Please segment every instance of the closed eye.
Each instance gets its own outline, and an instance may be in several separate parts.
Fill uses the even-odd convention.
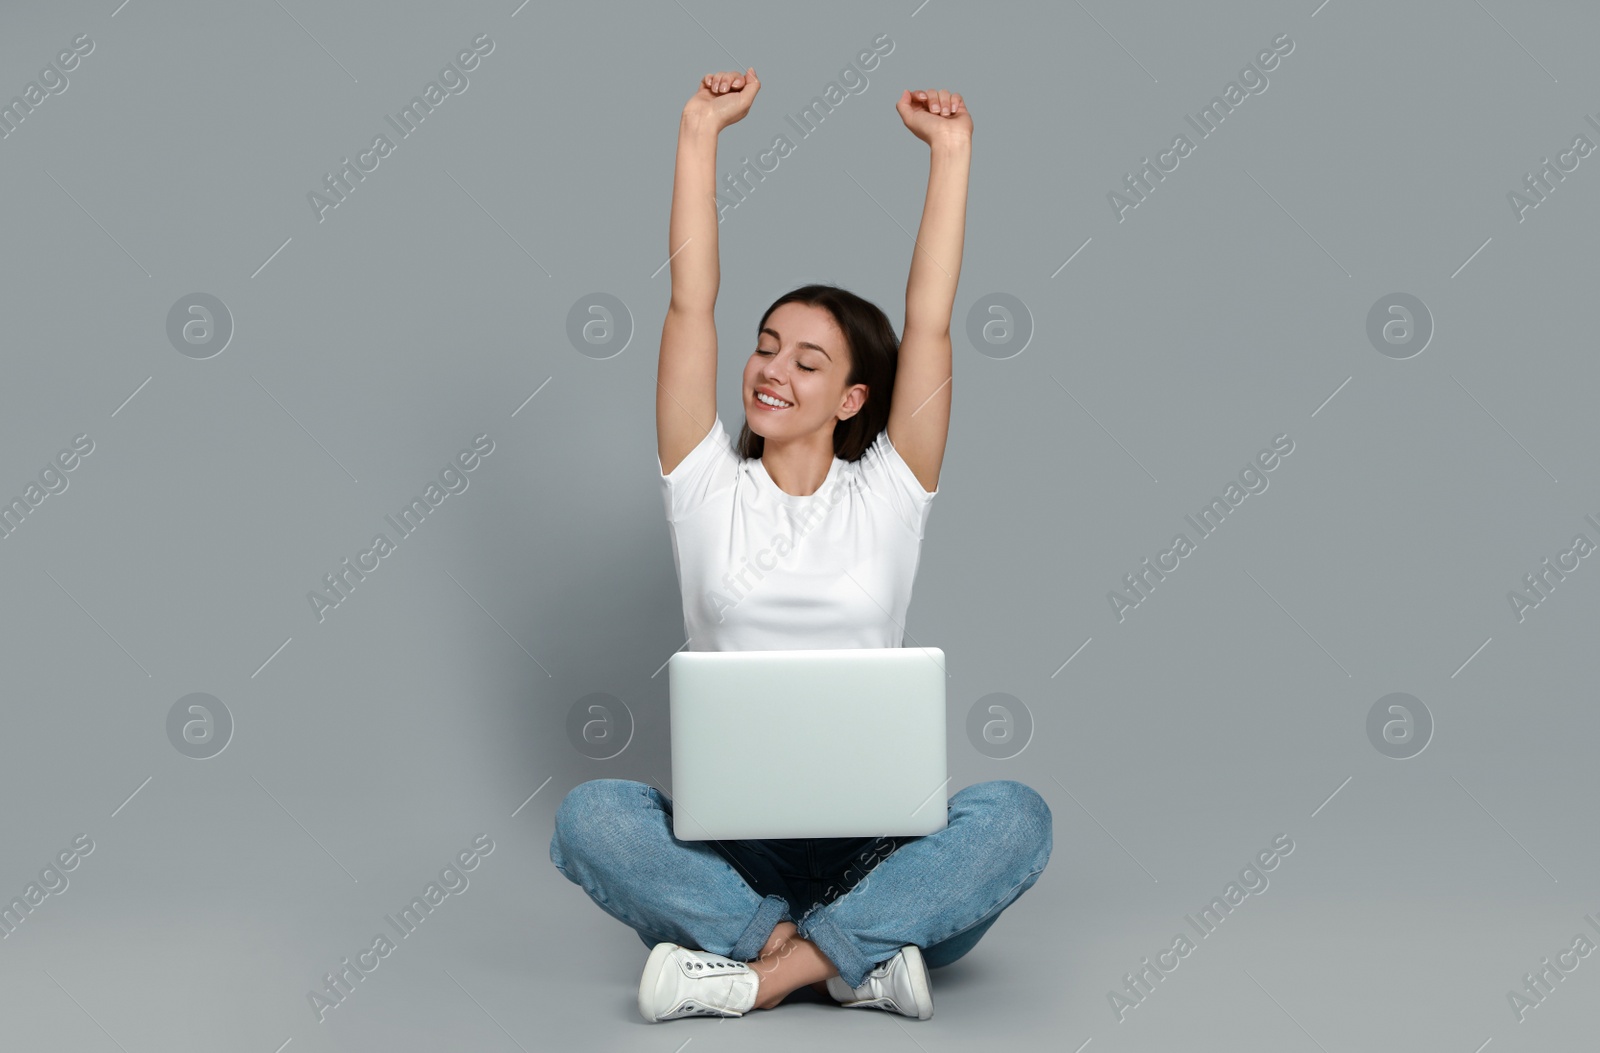
[[[764,350],[757,348],[754,353],[758,355],[769,356],[776,352]],[[814,372],[818,370],[814,367],[810,367],[802,364],[796,363],[803,371]]]

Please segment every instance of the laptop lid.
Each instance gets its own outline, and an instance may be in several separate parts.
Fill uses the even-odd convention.
[[[668,662],[674,835],[681,840],[907,836],[923,836],[947,826],[946,661],[940,648],[854,648],[762,651],[679,651]]]

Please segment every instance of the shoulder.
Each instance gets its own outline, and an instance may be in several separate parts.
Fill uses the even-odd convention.
[[[932,500],[938,494],[937,490],[928,490],[895,448],[885,428],[877,434],[859,459],[849,463],[861,487],[885,506],[895,518],[920,538],[923,532]]]

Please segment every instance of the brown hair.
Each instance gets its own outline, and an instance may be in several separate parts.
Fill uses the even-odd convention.
[[[845,388],[864,383],[869,389],[867,400],[856,414],[835,424],[833,439],[835,455],[846,461],[857,461],[887,425],[898,359],[899,341],[887,316],[874,304],[836,285],[810,284],[792,290],[775,300],[761,317],[757,331],[764,327],[774,310],[786,303],[797,302],[827,309],[844,335],[850,366]],[[750,430],[747,421],[742,425],[737,444],[738,454],[745,459],[761,457],[765,438]]]

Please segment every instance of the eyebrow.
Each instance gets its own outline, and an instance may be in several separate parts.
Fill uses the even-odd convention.
[[[831,360],[831,356],[821,347],[813,343],[801,341],[796,346],[802,349],[810,349],[818,351],[822,353]],[[770,334],[781,341],[781,336],[777,331],[769,327],[764,327],[759,331],[758,336],[764,334]]]

